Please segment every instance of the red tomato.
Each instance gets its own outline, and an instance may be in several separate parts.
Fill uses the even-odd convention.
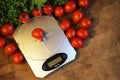
[[[13,57],[13,60],[14,64],[19,64],[23,63],[24,59],[24,57],[22,53],[20,52],[16,52]]]
[[[77,35],[79,38],[86,39],[88,38],[90,33],[88,29],[82,28],[77,30]]]
[[[79,7],[80,6],[81,6],[85,8],[87,8],[89,6],[90,0],[78,0]]]
[[[10,43],[6,45],[5,50],[5,54],[10,55],[11,55],[15,53],[16,53],[17,49],[17,47],[14,43]]]
[[[5,36],[9,36],[10,35],[14,32],[14,28],[13,24],[9,23],[5,23],[7,24],[2,25],[1,29],[1,33]]]
[[[92,22],[90,18],[83,18],[80,22],[80,27],[85,28],[90,28],[92,26]]]
[[[39,40],[43,40],[44,36],[44,32],[43,29],[39,28],[35,28],[32,32],[33,33],[31,33],[33,37]]]
[[[74,28],[69,28],[66,32],[66,36],[68,39],[72,38],[76,36],[76,32]]]
[[[72,1],[68,1],[65,5],[64,8],[65,12],[69,13],[75,11],[77,7],[77,5],[75,1],[71,0]]]
[[[42,14],[42,9],[33,8],[32,11],[32,15],[36,17],[39,16],[43,15]]]
[[[54,9],[54,7],[50,4],[45,4],[47,5],[43,6],[43,12],[48,15],[52,14],[52,13]]]
[[[62,17],[64,14],[64,10],[63,6],[57,6],[56,8],[55,6],[54,15],[57,17]]]
[[[19,19],[22,23],[26,23],[30,18],[30,14],[29,16],[28,12],[21,12],[19,15],[18,19],[19,17]]]
[[[85,45],[84,44],[83,40],[77,37],[74,37],[71,42],[71,45],[75,48],[81,48]]]
[[[1,36],[0,41],[0,48],[4,48],[5,46],[5,42],[6,42],[5,38],[2,38]]]
[[[61,26],[62,30],[66,31],[67,30],[71,27],[71,22],[69,20],[65,19],[63,19],[60,23],[60,28]]]
[[[80,21],[84,16],[84,15],[83,11],[79,10],[77,10],[73,13],[72,18],[72,20],[76,23],[80,22]]]

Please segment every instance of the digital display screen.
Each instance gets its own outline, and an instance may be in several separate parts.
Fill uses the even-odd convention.
[[[60,56],[56,58],[48,63],[48,66],[51,67],[62,61],[62,58]]]

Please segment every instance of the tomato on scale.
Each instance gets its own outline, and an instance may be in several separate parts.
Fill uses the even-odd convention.
[[[40,40],[42,41],[44,37],[44,30],[40,28],[35,28],[32,32],[31,34],[35,39]]]

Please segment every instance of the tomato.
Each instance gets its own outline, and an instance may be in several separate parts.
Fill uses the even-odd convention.
[[[19,17],[19,19],[22,23],[26,23],[30,18],[30,16],[28,12],[21,12],[19,15],[18,19]]]
[[[83,40],[77,37],[74,37],[71,42],[71,45],[75,48],[81,48],[85,45],[84,44]]]
[[[80,27],[85,28],[90,28],[92,26],[92,22],[90,18],[83,18],[80,22]]]
[[[13,60],[14,64],[19,64],[23,63],[24,59],[24,57],[22,53],[20,52],[16,52],[13,56]]]
[[[88,38],[90,33],[88,29],[83,28],[79,28],[81,29],[78,29],[76,33],[79,38],[86,39]]]
[[[10,43],[6,45],[5,50],[5,54],[10,55],[11,55],[15,53],[16,53],[17,49],[17,47],[14,43]]]
[[[31,33],[34,38],[39,40],[43,40],[44,36],[44,32],[43,29],[39,28],[35,28],[32,32],[33,33]]]
[[[57,6],[56,8],[55,6],[54,15],[57,17],[62,17],[64,14],[64,10],[63,6]]]
[[[71,0],[72,1],[68,1],[65,5],[64,8],[65,12],[69,13],[75,11],[77,7],[77,5],[75,1]]]
[[[64,32],[65,31],[68,30],[71,26],[71,22],[67,19],[63,19],[60,23],[60,26]]]
[[[1,36],[0,41],[0,48],[4,48],[5,46],[5,42],[6,42],[5,38],[2,38]]]
[[[32,15],[36,17],[39,16],[43,15],[42,14],[42,9],[33,8],[32,11]]]
[[[43,6],[43,12],[48,15],[52,14],[54,10],[54,7],[50,4],[45,4],[47,5]]]
[[[66,36],[68,39],[72,38],[76,36],[76,32],[74,28],[69,28],[66,32]]]
[[[79,7],[80,6],[81,6],[85,8],[87,8],[89,6],[90,0],[78,0]]]
[[[72,18],[72,20],[76,23],[80,22],[80,21],[84,16],[84,15],[83,11],[79,10],[77,10],[73,13]]]
[[[1,33],[5,36],[7,36],[11,35],[14,31],[14,25],[10,23],[5,23],[7,24],[2,25],[1,29]]]

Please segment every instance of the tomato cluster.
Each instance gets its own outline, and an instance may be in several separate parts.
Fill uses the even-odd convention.
[[[20,51],[18,47],[11,35],[13,34],[14,30],[14,25],[10,23],[5,23],[7,24],[2,25],[0,29],[0,48],[4,48],[4,53],[7,55],[12,55],[13,57],[13,63],[15,64],[19,64],[23,62],[24,61],[24,57],[22,53]]]
[[[50,14],[54,15],[54,17],[58,19],[62,17],[66,14],[71,14],[71,17],[68,18],[70,19],[64,18],[61,20],[60,21],[60,25],[61,29],[65,32],[66,37],[70,40],[71,44],[74,48],[82,48],[84,45],[84,39],[85,41],[88,37],[89,38],[90,33],[88,29],[89,28],[92,26],[92,20],[89,18],[85,16],[85,14],[81,8],[80,10],[81,6],[83,8],[87,8],[89,6],[90,0],[77,0],[79,1],[74,0],[70,0],[63,6],[59,5],[54,7],[55,6],[50,5],[52,4],[47,4],[41,8],[42,11],[40,12],[44,12],[42,14],[50,15]],[[37,30],[33,32],[36,32],[31,35],[37,39],[38,38],[40,38],[40,35],[43,39],[43,35],[39,34],[39,37],[38,34],[36,38],[34,35],[41,32],[37,32],[39,31]],[[79,26],[78,30],[77,28],[76,30],[75,27],[74,28],[72,23],[80,25]],[[34,14],[33,14],[34,16],[36,15]]]
[[[92,25],[92,20],[90,18],[86,17],[84,11],[83,12],[82,8],[88,8],[90,1],[91,0],[69,0],[64,6],[58,5],[59,6],[54,6],[50,4],[45,4],[42,8],[38,9],[36,7],[32,9],[31,13],[23,11],[18,15],[18,18],[21,23],[26,23],[30,18],[34,16],[34,17],[38,17],[42,15],[53,15],[57,20],[58,18],[59,24],[61,28],[64,32],[66,36],[70,41],[71,45],[75,48],[82,48],[84,45],[84,40],[88,39],[90,34],[89,29]],[[17,45],[14,40],[15,39],[11,40],[11,37],[10,37],[13,33],[15,29],[14,25],[11,23],[5,23],[7,24],[3,24],[0,29],[0,48],[4,48],[4,51],[6,55],[13,55],[13,61],[15,64],[19,64],[23,62],[24,61],[24,57],[22,53],[20,51]],[[31,34],[34,38],[39,40],[43,40],[45,33],[44,35],[44,30],[40,28],[35,28],[31,33]],[[75,24],[79,25],[79,28],[76,29],[73,25],[77,25]],[[68,15],[70,14],[69,18],[62,16]],[[31,14],[33,15],[31,17],[30,13]],[[59,19],[60,18],[62,19]]]

